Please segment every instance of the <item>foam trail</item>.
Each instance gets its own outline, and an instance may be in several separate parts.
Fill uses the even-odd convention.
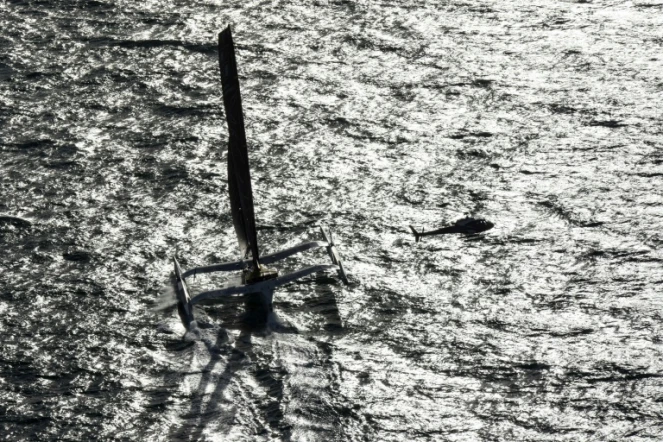
[[[155,312],[161,312],[173,308],[177,306],[177,299],[176,295],[175,290],[171,285],[164,285],[159,292],[159,295],[156,299],[151,311]]]

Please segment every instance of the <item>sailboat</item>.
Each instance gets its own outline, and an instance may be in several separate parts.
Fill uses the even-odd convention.
[[[348,280],[330,230],[323,226],[319,227],[324,241],[311,241],[267,255],[261,256],[258,245],[247,145],[234,46],[230,25],[219,34],[219,58],[225,113],[229,133],[228,150],[228,182],[229,198],[234,228],[243,258],[237,261],[198,267],[183,271],[175,255],[173,258],[175,286],[178,303],[178,312],[187,331],[195,320],[193,307],[198,303],[235,295],[258,293],[262,303],[269,311],[273,310],[272,303],[274,291],[277,287],[318,272],[325,272],[335,269],[340,279],[347,285]],[[200,293],[193,296],[185,280],[192,275],[229,271],[241,271],[242,276],[240,284]],[[331,260],[331,264],[320,264],[311,266],[280,276],[277,270],[265,266],[282,260],[295,254],[318,248],[325,248]]]

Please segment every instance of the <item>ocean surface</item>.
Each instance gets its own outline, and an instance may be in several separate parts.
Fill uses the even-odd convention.
[[[0,1],[0,215],[21,216],[32,225],[0,219],[0,439],[11,441],[663,441],[663,3],[658,0],[241,1],[5,0]],[[177,252],[185,269],[240,258],[229,209],[226,178],[227,130],[223,112],[216,43],[217,35],[228,23],[233,26],[246,123],[261,251],[268,253],[320,237],[320,222],[333,229],[352,284],[344,287],[332,274],[313,276],[277,290],[274,307],[282,328],[253,325],[243,299],[198,309],[198,332],[186,334],[173,305],[170,257]],[[492,220],[496,227],[482,235],[428,237],[416,244],[408,226],[430,230],[452,223],[467,214]],[[281,272],[328,260],[324,252],[298,255],[280,266]],[[191,280],[194,293],[221,285],[222,279],[199,276]]]

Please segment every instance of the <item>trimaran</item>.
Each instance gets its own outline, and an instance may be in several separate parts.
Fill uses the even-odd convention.
[[[193,308],[197,303],[241,294],[258,293],[264,306],[271,312],[274,288],[314,273],[336,269],[341,280],[347,284],[348,282],[330,230],[320,227],[324,240],[308,242],[265,256],[260,256],[257,238],[247,145],[234,46],[229,25],[219,36],[219,57],[225,114],[229,132],[228,151],[228,189],[233,222],[243,259],[238,261],[193,268],[186,271],[182,270],[176,257],[173,257],[176,294],[178,301],[178,310],[183,322],[188,331],[195,318]],[[242,284],[199,293],[193,296],[186,283],[187,277],[198,274],[238,270],[242,272]],[[333,264],[321,264],[308,267],[280,276],[276,270],[264,266],[284,259],[297,253],[321,247],[326,248]]]

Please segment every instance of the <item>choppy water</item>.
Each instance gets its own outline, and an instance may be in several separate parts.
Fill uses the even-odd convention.
[[[221,1],[0,1],[0,212],[32,219],[32,228],[0,224],[0,430],[5,440],[89,440],[498,441],[661,440],[663,436],[662,286],[663,163],[663,3],[652,1]],[[178,249],[186,267],[236,259],[238,253],[227,205],[225,174],[226,127],[223,121],[215,36],[228,22],[234,26],[253,172],[259,233],[265,253],[318,237],[315,224],[322,220],[334,228],[354,284],[348,287],[321,276],[279,290],[274,308],[291,329],[276,334],[240,328],[244,308],[240,301],[201,313],[201,335],[187,338],[174,310],[158,311],[171,269],[169,258]],[[433,229],[466,214],[475,213],[497,224],[481,238],[443,237],[413,243],[407,224]],[[315,254],[290,261],[292,268],[325,259]],[[196,291],[214,282],[198,278]]]

